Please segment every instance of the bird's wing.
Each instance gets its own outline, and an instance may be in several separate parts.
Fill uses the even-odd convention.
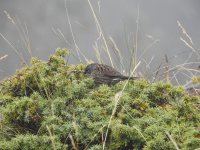
[[[117,71],[113,68],[109,66],[107,66],[105,71],[103,73],[104,76],[114,79],[118,80],[119,79],[124,80],[128,79],[135,80],[133,79],[137,79],[140,77],[131,77],[122,75],[121,73]]]
[[[105,76],[113,78],[118,77],[123,75],[121,73],[117,71],[113,68],[109,66],[107,66],[104,72],[104,76]]]
[[[95,82],[95,84],[99,85],[102,84],[106,84],[111,85],[112,83],[112,78],[105,76],[97,76],[93,77],[93,78]]]

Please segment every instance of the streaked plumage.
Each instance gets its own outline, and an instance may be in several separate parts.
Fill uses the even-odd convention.
[[[113,68],[107,65],[95,63],[91,63],[93,64],[89,64],[85,69],[85,72],[84,73],[90,77],[93,78],[96,85],[105,84],[109,85],[113,85],[119,82],[120,81],[126,80],[128,79],[132,80],[135,79],[139,78],[137,77],[130,77],[122,75],[121,73],[117,71]]]

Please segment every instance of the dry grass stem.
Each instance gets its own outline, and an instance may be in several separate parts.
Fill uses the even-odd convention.
[[[168,72],[169,68],[169,64],[167,63],[169,63],[167,55],[165,55],[165,67],[164,65],[165,69],[165,81],[167,82],[171,81],[169,79],[169,70]]]
[[[137,9],[137,13],[136,26],[135,42],[135,52],[133,53],[135,53],[134,57],[135,55],[134,60],[134,64],[135,66],[137,62],[137,58],[138,44],[138,38],[139,26],[140,12],[140,4],[138,4]]]
[[[191,46],[193,45],[191,45],[185,40],[181,37],[180,36],[180,40],[188,47],[192,50],[193,50],[193,52],[197,53],[199,51],[197,50],[196,49]]]
[[[101,63],[101,57],[100,52],[98,48],[98,45],[95,41],[95,45],[93,47],[95,51],[96,57],[98,62]]]
[[[10,19],[11,23],[15,24],[15,22],[8,12],[5,10],[4,11],[4,12],[6,15],[9,21]]]
[[[5,56],[0,57],[0,60],[2,60],[8,57],[8,55],[3,55]]]
[[[49,126],[46,126],[47,129],[49,133],[51,139],[52,145],[54,150],[56,150],[55,141],[54,143],[54,138],[50,129]]]
[[[109,36],[109,39],[111,42],[113,46],[112,45],[114,52],[118,53],[116,55],[119,59],[118,60],[120,61],[121,69],[120,68],[121,71],[125,69],[123,68],[125,68],[123,63],[124,61],[123,57],[118,47],[117,46],[117,45],[111,36],[110,38]]]
[[[192,39],[186,31],[184,27],[182,25],[178,19],[177,21],[178,26],[182,31],[182,32],[189,40],[192,45],[194,44]]]
[[[95,134],[92,139],[84,149],[84,150],[88,150],[87,149],[92,142],[99,133],[102,132],[103,128],[107,126],[105,125],[98,130],[98,133]]]
[[[103,145],[103,150],[105,149],[105,146],[107,138],[109,128],[113,117],[116,111],[117,106],[119,103],[119,101],[123,94],[123,92],[127,86],[129,81],[129,78],[125,83],[125,84],[120,92],[116,93],[114,101],[115,103],[114,107],[112,111],[112,113],[109,120],[107,127],[107,130],[106,131],[104,140]],[[138,63],[135,67],[130,76],[131,77],[134,73],[136,69],[137,69],[141,62],[138,62]]]
[[[28,66],[28,65],[25,60],[22,56],[14,46],[1,32],[0,35],[6,42],[13,50],[15,52],[22,62],[24,64],[27,66]]]
[[[97,30],[99,33],[99,37],[101,37],[103,41],[105,48],[105,50],[107,53],[112,67],[114,67],[114,66],[110,52],[108,46],[106,39],[106,37],[105,37],[101,27],[99,19],[98,19],[93,7],[90,1],[91,0],[88,0],[88,4],[89,4],[91,10],[95,20],[95,25],[96,23]]]
[[[172,142],[174,145],[176,149],[176,150],[180,150],[177,144],[170,134],[168,133],[170,132],[166,131],[165,132],[168,137]]]
[[[25,23],[23,26],[19,18],[17,16],[16,19],[13,19],[10,14],[6,11],[4,9],[4,12],[8,19],[16,28],[18,32],[19,36],[25,47],[28,51],[29,54],[31,58],[33,57],[32,52],[30,38],[27,26]]]
[[[68,10],[67,5],[67,0],[65,0],[65,7],[67,18],[68,23],[70,28],[71,36],[72,34],[73,43],[74,43],[78,58],[80,63],[82,62],[80,55],[80,54],[86,59],[85,55],[82,53],[76,42],[75,36],[72,28],[71,20],[70,19]]]
[[[71,143],[72,145],[75,150],[78,150],[78,148],[77,148],[74,140],[72,135],[70,134],[69,133],[69,137],[71,141]]]

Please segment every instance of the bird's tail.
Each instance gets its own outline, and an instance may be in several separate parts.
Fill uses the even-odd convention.
[[[124,76],[119,76],[118,78],[122,80],[135,80],[140,78],[141,77],[136,77]],[[116,76],[116,78],[117,78],[117,77]]]
[[[133,80],[140,79],[140,77],[128,77],[128,79]]]
[[[139,77],[135,77],[123,76],[123,78],[121,79],[127,80],[127,79],[131,80],[135,80],[141,78]]]
[[[115,76],[115,78],[113,78],[110,84],[113,85],[121,81],[126,80],[132,80],[139,79],[139,77],[135,77],[123,76],[117,76],[119,77]]]

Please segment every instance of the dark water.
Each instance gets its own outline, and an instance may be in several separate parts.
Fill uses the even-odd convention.
[[[130,51],[137,48],[137,61],[142,61],[137,71],[150,78],[155,75],[155,71],[165,59],[167,55],[169,68],[185,63],[189,62],[193,65],[187,65],[183,67],[198,68],[198,50],[200,47],[199,39],[200,35],[199,27],[200,27],[200,0],[151,0],[147,1],[141,0],[110,0],[106,1],[100,0],[91,0],[93,8],[99,21],[103,35],[113,58],[113,63],[120,71],[122,62],[127,73],[131,58]],[[12,46],[16,48],[28,63],[31,56],[38,57],[47,61],[49,55],[52,54],[57,47],[68,47],[76,56],[76,44],[82,53],[90,60],[97,61],[96,54],[94,48],[96,43],[101,53],[101,60],[107,64],[111,64],[108,56],[105,50],[105,45],[102,36],[99,38],[100,34],[97,29],[95,19],[90,7],[88,0],[67,0],[65,5],[65,0],[16,0],[0,0],[0,32],[12,45],[11,47],[0,35],[0,56],[9,55],[4,59],[0,61],[0,80],[12,74],[18,69],[22,67],[22,63],[17,54],[13,51]],[[170,76],[174,75],[177,79],[173,78],[173,82],[178,83],[184,83],[193,76],[196,72],[182,71],[186,68],[181,67],[178,72],[172,72]],[[193,40],[193,44],[190,43],[194,50],[185,45],[180,39],[182,36],[186,41],[190,41],[182,32],[176,21],[178,20]],[[113,52],[116,48],[109,38],[112,37],[120,51],[123,58],[120,62]],[[24,43],[24,39],[29,39],[32,56],[28,52],[27,47]],[[66,6],[73,32],[74,40],[72,37],[71,31],[66,12]],[[78,59],[72,56],[69,61],[72,63],[79,63]],[[86,63],[84,57],[80,55],[82,62]],[[196,62],[195,65],[190,62]]]

